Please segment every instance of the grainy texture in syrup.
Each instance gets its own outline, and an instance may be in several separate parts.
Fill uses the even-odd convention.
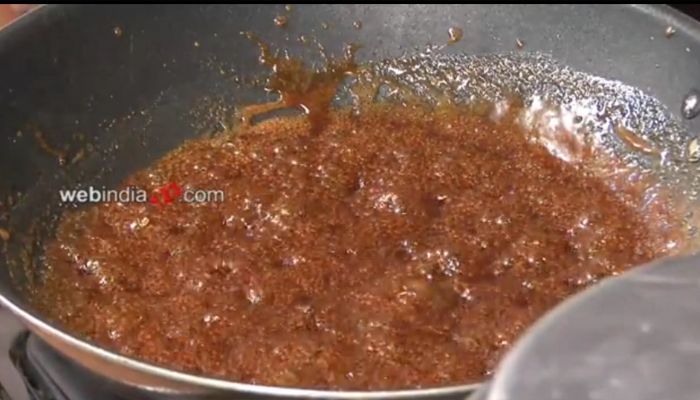
[[[260,384],[330,389],[398,389],[460,384],[482,380],[521,331],[556,303],[601,278],[663,255],[668,237],[650,231],[637,214],[601,181],[551,155],[508,117],[497,123],[487,116],[464,112],[444,113],[374,104],[358,115],[341,112],[328,114],[326,125],[312,135],[307,118],[270,120],[227,139],[193,140],[152,167],[130,178],[125,184],[154,190],[172,181],[197,189],[224,189],[225,203],[175,203],[162,207],[145,204],[105,204],[65,216],[56,239],[47,246],[48,279],[37,305],[70,329],[118,351],[176,369]]]

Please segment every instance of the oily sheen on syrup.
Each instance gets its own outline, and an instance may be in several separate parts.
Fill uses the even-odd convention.
[[[302,117],[270,120],[223,138],[193,140],[124,183],[154,190],[174,180],[184,188],[224,190],[227,200],[217,203],[175,203],[161,207],[148,204],[104,204],[65,215],[55,240],[46,247],[47,281],[35,303],[69,329],[117,351],[175,369],[251,383],[321,389],[370,390],[430,387],[481,381],[522,330],[563,299],[596,280],[663,255],[664,238],[645,224],[638,212],[600,180],[548,153],[514,120],[517,110],[496,122],[490,115],[466,110],[440,113],[428,108],[374,104],[357,114],[341,111],[328,113],[323,126],[311,129],[312,120]]]

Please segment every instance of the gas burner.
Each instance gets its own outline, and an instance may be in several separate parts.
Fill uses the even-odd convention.
[[[97,399],[112,400],[156,400],[153,397],[107,379],[99,377],[56,352],[35,336],[25,332],[15,338],[13,345],[10,351],[10,358],[24,379],[30,400],[93,400]]]
[[[168,400],[179,397],[140,390],[97,375],[63,356],[51,348],[37,337],[29,333],[9,311],[0,309],[0,400]]]

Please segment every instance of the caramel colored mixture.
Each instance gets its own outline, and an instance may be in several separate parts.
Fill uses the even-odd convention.
[[[600,180],[553,156],[508,116],[499,122],[474,112],[441,113],[375,104],[359,114],[332,111],[321,129],[311,130],[307,118],[273,119],[226,137],[191,141],[150,168],[131,176],[124,184],[154,190],[174,182],[184,189],[225,191],[225,201],[202,203],[175,202],[165,205],[107,203],[65,215],[54,241],[46,247],[47,281],[36,304],[66,327],[116,351],[175,369],[249,383],[322,389],[357,390],[401,389],[463,384],[482,380],[525,328],[563,299],[602,278],[663,255],[665,238],[644,224],[638,212]]]

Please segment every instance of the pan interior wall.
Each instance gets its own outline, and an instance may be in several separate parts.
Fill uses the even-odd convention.
[[[699,34],[680,22],[672,39],[663,38],[667,23],[656,10],[633,6],[521,5],[295,5],[290,13],[283,6],[233,5],[139,5],[137,13],[132,5],[46,6],[5,29],[0,47],[0,74],[13,78],[0,82],[0,171],[0,200],[10,220],[3,222],[12,237],[6,244],[7,266],[0,269],[0,289],[18,301],[26,284],[40,278],[42,241],[51,235],[61,208],[58,190],[91,186],[110,187],[196,134],[214,132],[229,126],[233,105],[268,100],[263,92],[245,88],[240,79],[262,72],[257,62],[258,49],[239,33],[252,30],[265,42],[299,55],[318,56],[318,50],[296,39],[314,32],[329,53],[338,53],[345,42],[362,43],[359,60],[394,58],[430,43],[447,43],[449,26],[463,29],[463,41],[440,50],[446,59],[434,58],[431,62],[441,62],[457,53],[478,54],[518,52],[517,43],[523,42],[527,51],[541,51],[574,68],[642,88],[665,104],[679,104],[685,90],[700,83]],[[285,13],[289,19],[284,29],[275,29],[274,18]],[[627,34],[631,31],[646,30],[638,35]]]

